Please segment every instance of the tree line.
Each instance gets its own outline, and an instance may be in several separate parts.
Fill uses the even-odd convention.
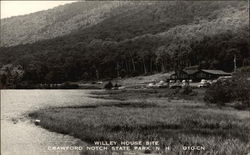
[[[21,81],[33,84],[40,83],[61,83],[67,81],[92,80],[107,79],[121,77],[142,75],[153,74],[159,72],[167,72],[175,70],[179,70],[189,66],[198,65],[203,68],[212,69],[220,69],[229,72],[233,72],[233,60],[236,55],[238,67],[250,65],[249,44],[249,27],[247,9],[243,7],[240,11],[230,8],[218,15],[219,17],[211,19],[202,19],[189,24],[179,25],[157,33],[148,33],[136,36],[131,38],[123,37],[125,39],[115,39],[111,37],[103,38],[101,34],[98,36],[93,35],[91,39],[84,35],[74,35],[61,37],[49,40],[41,41],[31,44],[21,45],[5,48],[1,48],[1,74],[7,75],[5,70],[6,64],[11,64],[24,71]],[[113,29],[109,29],[109,34],[118,35]],[[93,27],[88,31],[94,31]],[[121,33],[124,34],[125,30]]]

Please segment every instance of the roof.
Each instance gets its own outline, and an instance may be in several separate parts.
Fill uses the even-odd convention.
[[[198,70],[200,67],[197,65],[193,66],[185,67],[184,70]]]
[[[228,73],[221,70],[206,70],[202,69],[202,71],[207,73],[219,75],[231,75],[231,73]]]
[[[174,71],[170,71],[172,72],[167,72],[169,73],[165,74],[165,76],[167,79],[171,79],[171,77],[176,75],[176,72]]]
[[[187,73],[182,70],[177,70],[179,71],[173,71],[169,72],[170,76],[177,74],[179,74],[180,72],[184,73],[182,72]]]
[[[176,72],[174,71],[172,71],[168,73],[170,76],[174,74],[176,74]]]
[[[191,75],[199,71],[195,69],[196,70],[182,70],[185,72],[189,75]]]

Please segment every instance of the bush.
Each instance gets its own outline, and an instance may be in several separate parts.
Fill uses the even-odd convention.
[[[125,77],[127,73],[125,69],[121,69],[120,74],[120,75],[123,79]]]
[[[104,88],[107,89],[112,89],[113,85],[111,81],[108,82],[108,83],[104,85]]]
[[[181,94],[188,95],[192,93],[193,93],[193,89],[189,86],[186,86],[182,88],[180,92]]]
[[[226,105],[224,104],[230,102],[234,102],[237,104],[237,108],[245,108],[250,107],[250,80],[248,79],[249,75],[249,73],[239,71],[234,74],[232,79],[225,80],[223,81],[219,81],[209,87],[205,94],[204,99],[206,102],[210,103],[214,103],[220,105]]]
[[[230,102],[232,97],[232,90],[229,88],[232,88],[231,82],[227,81],[218,81],[218,82],[210,86],[206,92],[205,91],[204,101],[210,103],[214,103],[219,105],[223,105],[227,102]]]
[[[62,84],[61,89],[75,89],[79,88],[78,84],[74,84],[69,82],[64,82],[66,83]]]
[[[131,74],[132,77],[139,76],[139,73],[136,71],[132,71]]]
[[[33,83],[30,81],[23,81],[19,83],[18,83],[15,88],[18,89],[36,89],[40,87],[38,85]]]

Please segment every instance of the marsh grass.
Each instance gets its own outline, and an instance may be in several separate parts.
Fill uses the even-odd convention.
[[[41,120],[41,126],[49,130],[65,134],[68,134],[81,139],[91,144],[97,140],[102,140],[106,141],[111,140],[115,141],[132,140],[155,140],[160,141],[162,149],[166,146],[172,146],[173,150],[162,154],[211,154],[226,155],[247,154],[250,150],[249,145],[249,121],[250,123],[249,111],[240,111],[233,109],[223,108],[225,109],[219,109],[215,107],[210,107],[205,104],[199,102],[195,103],[191,101],[177,100],[158,99],[154,90],[152,90],[153,94],[148,95],[148,91],[141,92],[139,96],[144,98],[135,99],[135,92],[127,92],[121,91],[112,93],[111,97],[116,96],[117,98],[124,97],[125,101],[110,102],[99,104],[94,104],[70,107],[59,107],[39,110],[29,114],[30,117]],[[205,146],[206,151],[184,151],[179,148],[184,145],[200,145]],[[111,152],[106,152],[106,154],[114,154]],[[88,154],[93,154],[93,152],[85,153]]]
[[[91,93],[93,98],[109,99],[113,99],[123,101],[130,99],[141,99],[153,97],[161,98],[178,99],[182,99],[196,101],[203,101],[203,97],[205,92],[205,90],[201,89],[193,89],[191,93],[189,94],[185,94],[182,89],[171,89],[165,88],[163,89],[144,89],[124,90],[119,90],[99,91],[94,91]]]

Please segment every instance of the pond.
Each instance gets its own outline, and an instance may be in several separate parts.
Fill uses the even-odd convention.
[[[29,112],[36,110],[40,108],[44,108],[58,106],[82,105],[92,103],[94,103],[96,99],[89,97],[90,90],[81,90],[76,90],[1,90],[1,154],[6,155],[12,155],[19,154],[23,155],[46,154],[65,154],[69,155],[74,154],[78,154],[81,152],[78,150],[51,150],[52,147],[65,146],[82,146],[86,144],[80,140],[70,136],[48,131],[36,125],[27,117]]]

